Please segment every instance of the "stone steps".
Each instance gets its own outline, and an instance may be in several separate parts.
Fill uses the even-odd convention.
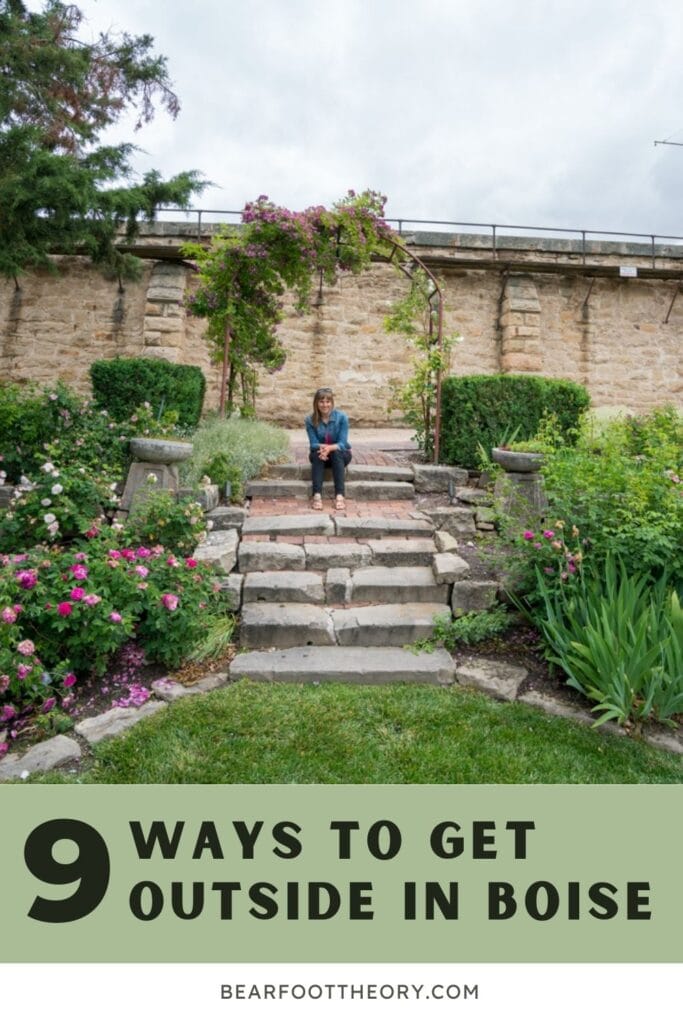
[[[265,603],[281,605],[287,603],[352,605],[357,604],[448,603],[449,589],[447,584],[436,582],[432,568],[425,566],[393,567],[366,566],[355,569],[343,567],[329,569],[323,573],[292,570],[251,571],[244,575],[242,594],[243,604]]]
[[[346,469],[346,481],[384,481],[395,482],[404,481],[412,483],[414,478],[414,470],[410,467],[396,466],[356,465],[352,462]],[[268,466],[260,479],[276,480],[297,480],[311,482],[311,469],[309,463],[288,463]]]
[[[232,682],[246,676],[255,682],[304,683],[314,684],[329,682],[382,685],[397,682],[449,685],[455,681],[455,668],[453,660],[445,650],[413,652],[399,647],[345,647],[342,654],[338,647],[309,645],[274,651],[253,651],[238,655],[230,664],[229,677]]]
[[[346,480],[345,493],[347,498],[358,501],[378,501],[413,500],[415,493],[412,482],[374,480],[360,481]],[[298,498],[305,498],[311,495],[311,486],[310,481],[295,479],[250,480],[245,486],[245,493],[247,497],[275,498],[279,497]],[[334,486],[331,480],[324,482],[322,492],[323,498],[334,498]]]
[[[454,682],[453,659],[444,651],[412,653],[404,647],[431,636],[435,617],[450,614],[449,596],[458,569],[435,562],[442,557],[434,540],[434,522],[419,512],[403,518],[387,516],[336,516],[317,514],[246,516],[237,555],[241,586],[240,645],[248,650],[232,661],[230,679],[246,676],[257,681],[386,683],[403,681],[442,684]],[[412,468],[350,465],[347,471],[347,497],[389,501],[414,497]],[[289,463],[271,468],[266,478],[248,484],[249,496],[306,496],[310,490],[310,468]],[[326,481],[323,494],[332,489]]]
[[[356,516],[342,517],[334,517],[321,513],[311,513],[303,515],[299,514],[256,516],[250,516],[245,519],[242,529],[242,536],[245,540],[254,535],[273,538],[286,536],[319,537],[359,537],[376,539],[397,538],[432,538],[434,531],[434,525],[430,520],[418,513],[408,518],[366,517]]]
[[[240,632],[240,646],[255,649],[318,646],[402,646],[431,637],[435,616],[450,614],[448,604],[429,602],[374,605],[361,607],[343,608],[291,602],[283,603],[269,603],[258,602],[243,604]]]

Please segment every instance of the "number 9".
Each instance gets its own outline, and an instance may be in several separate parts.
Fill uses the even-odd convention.
[[[110,874],[110,861],[106,844],[99,832],[85,822],[73,819],[55,819],[41,823],[29,835],[24,846],[24,859],[29,870],[39,880],[57,885],[65,885],[80,880],[80,885],[72,895],[62,900],[51,900],[37,895],[28,913],[29,917],[38,921],[53,923],[66,923],[85,917],[99,905],[107,890]],[[59,863],[53,856],[54,843],[64,839],[73,841],[78,847],[78,855],[73,862],[66,864]]]

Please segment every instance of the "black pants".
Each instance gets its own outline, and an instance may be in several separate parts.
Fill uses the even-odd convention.
[[[325,469],[329,466],[333,475],[335,495],[345,495],[345,467],[350,463],[352,456],[351,451],[347,449],[343,451],[335,450],[330,453],[327,460],[320,459],[317,450],[313,450],[308,454],[312,469],[312,494],[321,494]]]

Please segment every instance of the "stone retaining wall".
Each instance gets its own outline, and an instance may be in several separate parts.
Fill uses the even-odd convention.
[[[514,256],[525,268],[505,273],[491,262],[491,251],[474,237],[466,239],[468,267],[449,266],[439,270],[447,301],[445,330],[463,335],[451,354],[453,374],[518,372],[564,377],[586,384],[596,406],[617,406],[639,411],[667,401],[683,407],[683,295],[676,301],[665,323],[678,280],[586,276],[579,272],[584,256],[549,240],[518,240]],[[119,292],[118,282],[105,281],[84,259],[59,258],[59,275],[40,272],[24,276],[19,292],[12,282],[0,281],[0,379],[50,384],[58,376],[82,391],[88,390],[88,367],[95,358],[142,355],[201,365],[208,379],[207,409],[217,405],[219,369],[210,360],[201,322],[187,316],[181,298],[192,286],[192,270],[181,262],[145,261],[142,279]],[[383,331],[383,318],[407,286],[404,276],[379,263],[358,278],[344,274],[333,287],[324,287],[321,302],[303,317],[289,311],[280,328],[288,355],[284,368],[262,378],[257,405],[259,417],[297,427],[310,406],[311,392],[321,384],[332,385],[355,426],[380,426],[399,419],[398,411],[390,411],[391,385],[403,383],[410,377],[411,346]],[[648,268],[653,264],[646,247],[592,243],[588,257],[594,267],[616,267],[621,263]],[[670,272],[683,266],[679,253],[669,248],[659,255],[657,264]],[[430,259],[453,258],[453,248],[432,244],[419,250]],[[566,263],[563,273],[537,272],[529,263]],[[162,226],[165,242],[171,245],[170,225]],[[470,264],[481,257],[481,268]]]

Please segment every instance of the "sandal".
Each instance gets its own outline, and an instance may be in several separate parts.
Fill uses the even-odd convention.
[[[345,511],[345,499],[343,495],[337,495],[335,501],[335,510],[340,511]]]
[[[311,509],[318,511],[323,511],[323,506],[322,499],[321,495],[313,495],[311,502]]]

